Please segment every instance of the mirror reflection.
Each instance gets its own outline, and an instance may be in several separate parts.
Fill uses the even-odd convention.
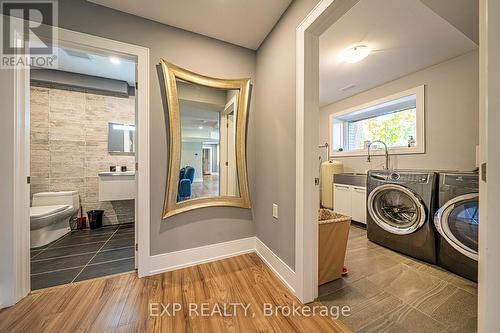
[[[108,152],[113,153],[118,153],[133,154],[135,151],[135,125],[128,124],[114,123],[109,122],[108,125]]]
[[[210,198],[222,196],[228,196],[239,197],[239,191],[236,161],[236,120],[239,90],[230,90],[207,87],[176,79],[179,102],[182,143],[177,202],[198,198]]]

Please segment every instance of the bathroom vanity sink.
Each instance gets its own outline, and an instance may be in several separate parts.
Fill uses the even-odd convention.
[[[363,173],[342,173],[338,174],[334,174],[334,183],[337,184],[349,185],[353,186],[366,187],[367,175]]]
[[[98,176],[102,177],[113,176],[135,176],[135,171],[124,171],[122,172],[119,171],[115,172],[102,172],[98,173]]]
[[[98,174],[99,178],[99,201],[110,201],[127,200],[131,200],[135,199],[136,195],[136,188],[135,171],[128,171],[124,172],[102,172]]]

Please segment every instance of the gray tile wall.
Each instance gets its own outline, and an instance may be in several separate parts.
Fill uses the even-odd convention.
[[[107,150],[107,138],[108,122],[135,124],[135,98],[132,96],[128,98],[104,94],[89,90],[69,88],[37,83],[32,85],[30,98],[31,108],[30,120],[31,130],[31,194],[47,191],[77,190],[81,198],[84,212],[93,209],[105,209],[104,224],[117,224],[134,222],[134,201],[98,202],[98,172],[108,171],[111,165],[126,165],[129,170],[134,170],[135,156],[109,154]]]

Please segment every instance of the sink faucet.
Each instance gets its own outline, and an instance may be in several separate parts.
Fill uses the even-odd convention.
[[[383,144],[385,151],[385,166],[384,170],[388,170],[389,168],[389,159],[388,148],[385,142],[384,142],[380,140],[376,140],[369,143],[367,148],[368,150],[367,162],[371,162],[370,148],[372,144],[376,143],[380,143]]]

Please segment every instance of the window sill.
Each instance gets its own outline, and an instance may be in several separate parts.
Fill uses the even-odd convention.
[[[388,155],[402,155],[417,154],[421,154],[425,153],[424,147],[420,147],[416,147],[408,148],[404,147],[400,148],[388,148]],[[330,158],[344,157],[348,157],[367,156],[369,152],[365,149],[361,150],[339,152],[334,150],[331,154]],[[381,156],[385,155],[385,149],[370,149],[370,156]]]

